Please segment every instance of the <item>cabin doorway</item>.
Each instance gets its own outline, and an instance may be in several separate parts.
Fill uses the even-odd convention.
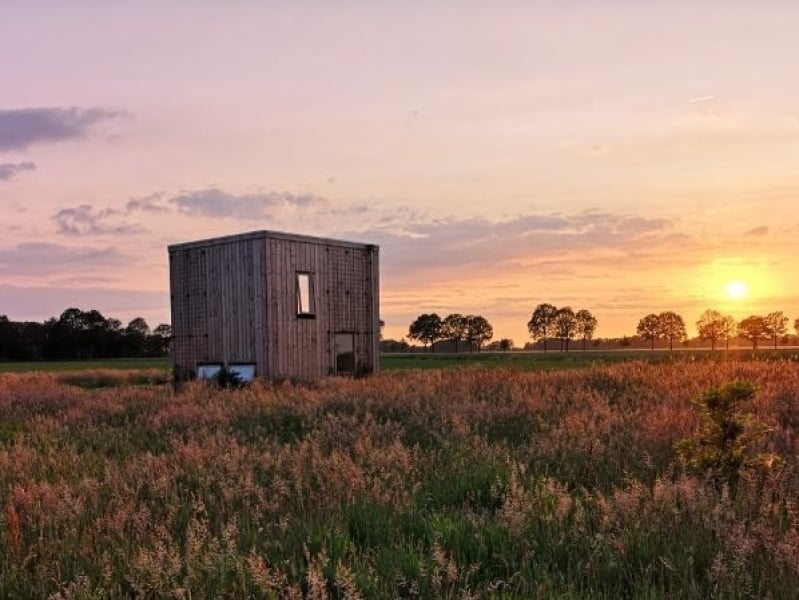
[[[339,374],[354,374],[356,369],[354,333],[334,333],[334,340],[335,373]]]

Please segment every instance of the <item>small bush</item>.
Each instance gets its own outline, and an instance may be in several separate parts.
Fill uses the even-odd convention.
[[[678,442],[677,451],[685,460],[690,469],[700,474],[709,475],[719,487],[725,483],[734,491],[742,468],[767,466],[772,467],[779,461],[777,457],[763,453],[752,453],[751,446],[765,436],[769,431],[767,427],[740,410],[740,405],[753,399],[755,395],[755,387],[749,381],[735,381],[720,388],[709,390],[694,402],[701,415],[702,421],[699,432]]]
[[[239,374],[231,370],[226,366],[222,366],[221,368],[213,378],[218,387],[222,389],[237,389],[243,387],[245,383]]]

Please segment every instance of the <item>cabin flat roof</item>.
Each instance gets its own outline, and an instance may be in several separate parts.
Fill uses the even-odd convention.
[[[364,249],[371,246],[377,248],[375,244],[356,242],[344,240],[269,230],[259,230],[249,232],[178,243],[168,245],[168,251],[183,250],[260,239],[280,239],[290,241],[338,246],[360,249]]]

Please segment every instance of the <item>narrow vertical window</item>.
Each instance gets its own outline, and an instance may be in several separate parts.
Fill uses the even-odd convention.
[[[313,282],[311,273],[305,272],[298,272],[296,276],[297,315],[301,317],[313,317],[315,314],[315,308],[313,298]]]

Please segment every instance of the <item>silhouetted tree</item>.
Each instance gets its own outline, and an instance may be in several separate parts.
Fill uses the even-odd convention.
[[[553,330],[556,336],[560,339],[561,351],[565,348],[568,353],[569,347],[569,343],[576,333],[577,327],[577,320],[574,312],[571,307],[566,306],[557,310],[553,322]]]
[[[512,339],[507,338],[503,338],[498,341],[498,346],[501,351],[506,352],[513,349],[514,345]]]
[[[774,347],[776,350],[778,341],[778,337],[786,334],[788,330],[787,326],[790,319],[781,311],[776,311],[764,316],[765,332],[767,336],[773,339]]]
[[[660,336],[668,340],[670,350],[673,350],[673,344],[674,340],[682,341],[686,339],[687,335],[683,318],[675,312],[670,311],[666,311],[658,314],[658,323]]]
[[[77,359],[86,359],[130,356],[162,356],[168,354],[171,338],[171,327],[167,324],[162,324],[151,333],[144,319],[134,319],[124,330],[119,319],[105,317],[97,310],[84,311],[77,308],[68,308],[57,318],[51,318],[42,323],[34,322],[14,322],[0,315],[0,360]]]
[[[130,321],[124,330],[124,336],[127,353],[133,356],[141,356],[145,354],[145,350],[148,338],[150,334],[150,328],[145,319],[141,317],[136,317]]]
[[[88,314],[77,308],[68,308],[62,312],[60,316],[53,324],[45,350],[47,358],[61,359],[76,358],[89,358],[87,345],[89,332],[91,325]]]
[[[651,350],[654,350],[654,345],[655,341],[660,335],[660,321],[658,315],[651,313],[640,319],[637,328],[637,334],[642,338],[651,342]]]
[[[731,315],[724,315],[722,322],[722,336],[725,341],[726,349],[729,350],[729,341],[738,335],[738,324]]]
[[[586,345],[588,340],[592,339],[597,327],[598,322],[591,312],[585,309],[580,309],[575,315],[577,326],[576,331],[583,341],[583,351],[586,351]]]
[[[16,333],[10,321],[6,315],[0,315],[0,360],[9,360],[9,358]]]
[[[700,316],[696,323],[699,338],[711,341],[711,349],[715,351],[717,341],[724,337],[725,325],[725,316],[720,311],[712,309],[706,309]]]
[[[455,352],[459,352],[459,343],[466,341],[466,337],[468,326],[466,319],[462,314],[454,313],[449,315],[443,320],[441,332],[442,338],[450,340],[455,344]]]
[[[487,320],[483,316],[477,315],[468,315],[464,318],[466,322],[466,340],[471,351],[475,350],[480,351],[483,343],[489,340],[493,337],[493,328]]]
[[[388,353],[397,352],[406,352],[410,350],[410,345],[404,340],[384,339],[380,341],[380,351]]]
[[[421,314],[409,327],[408,338],[422,342],[425,347],[430,343],[431,352],[434,352],[434,343],[441,338],[442,322],[441,318],[435,313],[429,314]]]
[[[757,315],[750,315],[738,324],[738,331],[741,336],[751,341],[753,346],[753,350],[757,351],[759,344],[759,339],[768,337],[768,332],[764,317]]]
[[[535,308],[527,325],[530,335],[534,340],[543,339],[544,351],[547,352],[547,338],[552,329],[553,321],[557,312],[557,307],[548,303],[542,303]]]
[[[163,356],[168,355],[171,347],[172,333],[171,325],[162,323],[155,327],[148,339],[148,355],[153,356]]]

